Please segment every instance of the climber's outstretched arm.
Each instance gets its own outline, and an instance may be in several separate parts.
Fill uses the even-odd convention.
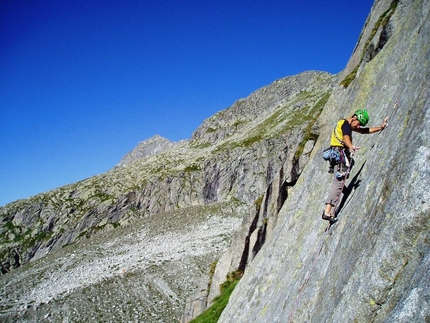
[[[361,127],[357,129],[353,129],[353,131],[363,134],[372,134],[381,131],[383,131],[388,124],[388,117],[386,117],[383,121],[381,125],[377,127],[371,127],[363,128]]]

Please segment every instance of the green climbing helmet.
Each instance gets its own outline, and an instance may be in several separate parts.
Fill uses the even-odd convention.
[[[360,122],[361,126],[365,126],[367,124],[369,120],[369,116],[367,110],[363,109],[359,109],[354,114],[357,116],[357,120]]]

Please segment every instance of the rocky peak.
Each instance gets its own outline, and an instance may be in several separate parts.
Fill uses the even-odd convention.
[[[126,166],[138,160],[146,158],[157,154],[165,151],[174,147],[176,144],[163,137],[159,135],[156,135],[146,140],[141,142],[131,151],[126,154],[121,160],[117,166],[121,167],[122,166]]]

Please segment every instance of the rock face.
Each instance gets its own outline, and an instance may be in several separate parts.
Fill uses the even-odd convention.
[[[430,157],[429,131],[430,113],[430,59],[430,1],[377,1],[374,6],[357,48],[363,53],[370,46],[384,37],[384,29],[381,25],[375,27],[391,10],[392,14],[384,27],[390,29],[390,36],[371,60],[358,60],[357,74],[346,89],[335,89],[319,120],[321,134],[300,177],[276,218],[277,223],[258,254],[248,266],[243,277],[235,289],[219,322],[430,322],[430,245],[429,241],[430,217],[429,207]],[[354,158],[355,164],[341,206],[338,223],[326,234],[321,216],[331,178],[321,157],[337,118],[350,116],[357,108],[368,108],[371,118],[370,123],[377,126],[386,115],[390,118],[389,127],[381,133],[370,135],[354,135],[353,142],[361,148]]]

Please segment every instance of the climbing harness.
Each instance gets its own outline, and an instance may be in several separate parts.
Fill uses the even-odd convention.
[[[339,151],[334,147],[329,147],[323,151],[323,159],[332,163],[336,164],[340,162],[341,156]]]
[[[350,166],[350,163],[346,152],[344,148],[342,147],[331,146],[323,151],[323,159],[327,161],[329,161],[329,173],[333,173],[334,171],[334,166],[339,165],[345,164],[349,170]]]

